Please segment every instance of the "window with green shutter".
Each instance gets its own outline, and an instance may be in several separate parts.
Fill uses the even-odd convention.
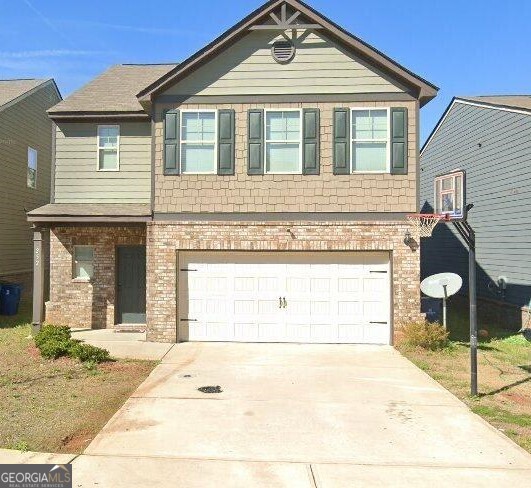
[[[233,175],[235,171],[235,110],[198,109],[200,110],[172,110],[165,113],[164,118],[164,173],[168,175],[189,174],[206,174]]]
[[[402,107],[392,108],[374,108],[361,107],[357,108],[335,108],[334,113],[333,170],[336,175],[356,173],[378,173],[407,174],[407,134],[408,130],[407,109]]]

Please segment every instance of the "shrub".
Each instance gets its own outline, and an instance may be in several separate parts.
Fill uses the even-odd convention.
[[[433,351],[442,349],[449,345],[449,339],[448,341],[449,332],[441,325],[437,323],[430,323],[426,321],[409,322],[402,330],[402,343],[408,346],[419,347]]]
[[[43,344],[51,340],[61,342],[67,341],[71,340],[71,332],[69,328],[65,326],[44,325],[34,338],[36,346],[40,348],[42,344]]]
[[[60,340],[52,338],[47,341],[42,343],[38,346],[40,350],[41,356],[47,359],[56,359],[63,356],[68,356],[71,346],[71,340]]]
[[[71,338],[71,332],[69,328],[65,326],[44,325],[34,338],[36,346],[38,347],[43,357],[49,359],[56,359],[63,356],[67,356],[78,359],[83,362],[90,362],[94,364],[110,360],[110,355],[108,351],[82,342]]]
[[[69,354],[71,357],[79,359],[82,362],[100,363],[110,360],[110,356],[109,351],[98,347],[83,343],[74,343],[70,348]]]

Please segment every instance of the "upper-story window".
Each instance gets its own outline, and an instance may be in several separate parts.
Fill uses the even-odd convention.
[[[38,152],[34,149],[28,146],[27,157],[27,187],[34,189],[36,188],[37,172],[37,166]]]
[[[100,125],[98,128],[98,171],[119,171],[119,142],[120,130],[118,125]]]
[[[266,110],[265,133],[265,173],[273,173],[298,174],[302,173],[302,135],[301,110],[297,109],[295,110]]]
[[[351,161],[352,172],[390,172],[390,144],[389,109],[352,109],[352,116],[351,139],[352,148],[351,155],[352,161]]]
[[[215,174],[217,165],[217,135],[216,131],[217,123],[217,111],[213,110],[183,110],[181,113],[181,142],[180,146],[181,154],[181,169],[183,174]]]

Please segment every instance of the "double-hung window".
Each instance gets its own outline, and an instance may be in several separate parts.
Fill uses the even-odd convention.
[[[297,174],[302,173],[302,133],[301,110],[298,109],[294,110],[266,110],[265,115],[265,173],[276,173]]]
[[[98,142],[98,171],[119,171],[119,126],[102,125],[98,127],[98,132],[97,136]]]
[[[389,109],[352,109],[351,140],[352,149],[351,154],[352,161],[351,162],[352,172],[390,172],[390,132]]]
[[[93,277],[94,271],[94,247],[86,245],[76,245],[74,248],[73,278],[79,280],[89,280]]]
[[[37,166],[38,152],[34,149],[28,146],[27,157],[27,187],[34,189],[36,188],[37,172]]]
[[[180,146],[181,154],[181,169],[183,174],[215,174],[217,165],[217,111],[213,110],[183,110],[181,113],[181,142]]]

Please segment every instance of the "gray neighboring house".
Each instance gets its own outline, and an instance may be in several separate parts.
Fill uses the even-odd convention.
[[[531,293],[531,96],[510,96],[455,97],[450,104],[421,150],[421,176],[420,203],[421,211],[433,212],[433,180],[435,176],[459,168],[467,172],[467,202],[475,204],[467,219],[476,231],[477,245],[478,296],[484,300],[480,309],[490,315],[497,313],[508,325],[519,326],[528,321]],[[461,274],[466,284],[468,279],[468,254],[463,242],[452,225],[441,224],[437,227],[431,239],[426,239],[422,246],[421,273],[423,277],[439,272],[449,271]]]
[[[25,210],[31,210],[50,202],[51,186],[51,173],[53,145],[53,124],[46,111],[61,100],[61,96],[53,79],[16,79],[14,80],[0,80],[0,162],[2,170],[0,181],[0,282],[12,282],[21,283],[26,289],[30,289],[33,266],[33,249],[31,228],[26,219]]]

